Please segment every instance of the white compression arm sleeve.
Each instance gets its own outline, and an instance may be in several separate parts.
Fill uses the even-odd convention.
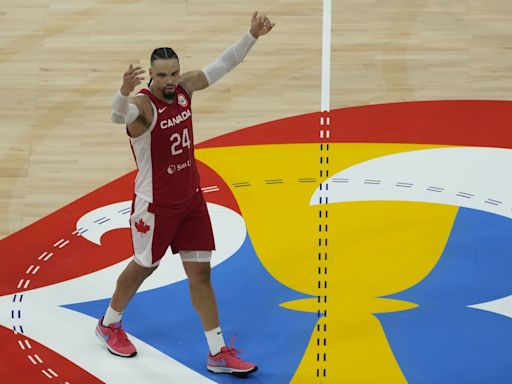
[[[208,81],[210,86],[234,68],[241,62],[255,43],[257,39],[253,37],[251,33],[247,32],[242,38],[224,51],[217,59],[202,70]]]
[[[139,111],[137,106],[133,104],[129,103],[129,97],[122,95],[119,90],[115,96],[112,105],[112,110],[111,119],[114,123],[121,124],[129,124],[136,120],[139,114]]]

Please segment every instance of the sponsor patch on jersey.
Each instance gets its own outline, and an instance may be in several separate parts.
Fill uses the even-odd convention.
[[[171,175],[174,174],[176,170],[176,166],[174,165],[169,165],[168,170],[167,168],[167,172]]]
[[[188,106],[188,102],[186,98],[183,94],[178,94],[177,101],[178,99],[178,104],[183,107],[187,107]]]

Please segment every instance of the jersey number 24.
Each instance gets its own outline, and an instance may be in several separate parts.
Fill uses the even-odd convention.
[[[188,132],[188,129],[184,129],[182,135],[178,133],[173,133],[170,138],[171,144],[171,154],[173,155],[177,155],[182,153],[183,151],[183,147],[186,147],[190,149],[191,144]]]

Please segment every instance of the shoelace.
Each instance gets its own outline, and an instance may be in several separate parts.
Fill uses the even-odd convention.
[[[113,329],[115,336],[117,340],[120,344],[125,345],[129,343],[127,335],[121,327]]]
[[[230,344],[227,348],[229,354],[238,359],[241,359],[237,356],[243,352],[242,350],[234,348],[233,346],[233,342],[234,342],[235,337],[234,335],[231,339]]]

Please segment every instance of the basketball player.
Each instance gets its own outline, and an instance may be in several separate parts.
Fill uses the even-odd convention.
[[[211,254],[215,247],[209,214],[199,184],[199,178],[194,155],[191,102],[193,92],[207,88],[237,66],[243,59],[259,37],[271,31],[274,25],[266,16],[255,12],[252,17],[250,31],[243,35],[241,39],[228,48],[214,61],[203,69],[181,74],[178,56],[171,48],[158,48],[153,51],[149,71],[150,79],[149,88],[143,89],[134,97],[128,96],[142,82],[144,70],[130,65],[120,90],[114,98],[112,110],[112,121],[126,126],[138,170],[135,182],[135,193],[130,220],[134,258],[118,278],[116,289],[105,315],[98,322],[96,333],[101,342],[116,356],[131,357],[136,356],[136,348],[129,340],[121,325],[122,313],[141,284],[157,267],[169,246],[175,254],[179,252],[188,280],[192,302],[201,319],[209,349],[207,369],[215,373],[229,373],[244,376],[257,370],[257,365],[241,360],[238,349],[226,345],[219,325],[217,304],[210,280],[210,264]]]

